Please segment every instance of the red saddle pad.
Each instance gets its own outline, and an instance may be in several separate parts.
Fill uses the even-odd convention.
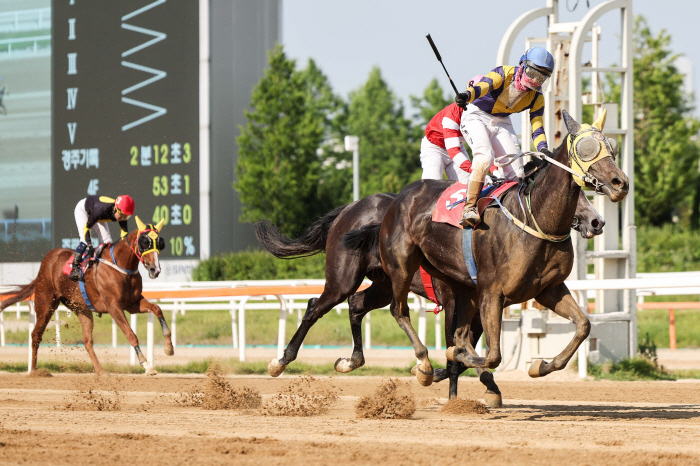
[[[432,213],[432,221],[440,223],[446,223],[461,228],[460,222],[463,209],[464,203],[458,204],[448,211],[448,206],[465,198],[468,185],[456,182],[446,189],[440,197]],[[484,197],[480,198],[477,203],[479,214],[496,198],[497,198],[519,183],[512,181],[503,184]]]

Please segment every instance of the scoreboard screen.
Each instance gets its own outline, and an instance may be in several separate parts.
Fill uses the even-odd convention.
[[[156,223],[164,218],[163,236],[167,243],[162,258],[198,259],[200,253],[199,134],[199,2],[195,0],[54,0],[52,6],[52,195],[53,247],[76,248],[78,241],[78,228],[74,219],[74,210],[77,203],[88,195],[98,195],[113,198],[123,194],[132,195],[136,205],[135,213],[145,223]],[[118,224],[109,224],[113,240],[119,240]],[[130,230],[137,228],[133,218],[128,221]]]

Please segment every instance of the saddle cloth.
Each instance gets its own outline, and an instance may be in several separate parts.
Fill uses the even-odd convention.
[[[85,273],[90,266],[92,262],[96,260],[100,257],[102,252],[109,244],[102,243],[96,248],[92,257],[88,257],[88,252],[83,253],[81,267],[83,274]],[[64,265],[61,272],[65,275],[70,275],[72,270],[73,256],[70,256]]]
[[[463,203],[458,204],[449,209],[448,206],[465,199],[467,191],[467,185],[462,183],[456,182],[444,191],[433,210],[432,215],[432,221],[440,223],[447,223],[462,229],[460,222],[463,209]],[[496,187],[489,186],[482,190],[477,203],[477,208],[480,216],[488,205],[501,196],[518,183],[514,181],[510,182],[506,182]]]

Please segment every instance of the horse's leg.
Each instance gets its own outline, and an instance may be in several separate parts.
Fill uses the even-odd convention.
[[[152,303],[142,296],[141,297],[140,301],[126,310],[131,314],[138,313],[146,313],[151,312],[157,317],[161,326],[163,335],[166,341],[165,342],[164,353],[169,356],[174,355],[174,349],[171,337],[171,332],[164,317],[160,306]]]
[[[129,325],[128,321],[123,311],[113,305],[112,306],[108,306],[109,312],[113,319],[125,335],[129,343],[134,349],[141,365],[144,369],[146,375],[155,375],[158,373],[145,358],[140,349],[138,339]]]
[[[562,283],[558,285],[549,287],[542,291],[536,298],[539,303],[554,311],[557,314],[573,322],[576,327],[575,334],[572,340],[559,355],[557,355],[549,364],[542,360],[537,360],[532,363],[528,372],[531,377],[539,377],[544,376],[554,371],[564,369],[577,350],[579,346],[588,336],[590,332],[590,324],[589,320],[579,307],[571,295],[566,285]]]
[[[37,371],[37,364],[38,350],[45,330],[50,320],[53,313],[57,307],[57,303],[52,302],[51,298],[41,293],[36,293],[34,305],[36,320],[35,326],[32,332],[32,359],[30,371],[31,372]]]
[[[368,288],[351,296],[348,300],[349,308],[349,316],[353,338],[354,346],[352,355],[350,359],[345,358],[341,358],[336,361],[335,366],[336,371],[344,373],[350,372],[357,368],[362,367],[365,363],[363,351],[362,326],[362,320],[366,314],[375,309],[383,307],[391,303],[391,285],[387,278],[380,280],[375,280],[372,285]]]
[[[480,299],[479,303],[481,322],[483,327],[487,350],[487,354],[486,358],[469,355],[468,359],[478,367],[494,369],[500,365],[501,359],[500,341],[502,320],[503,304],[504,297],[500,294],[480,293]]]
[[[358,289],[362,281],[363,276],[358,272],[355,277],[347,277],[343,280],[326,281],[326,286],[320,297],[310,299],[301,324],[290,341],[281,359],[274,358],[268,365],[268,371],[271,376],[276,377],[280,375],[290,363],[296,359],[299,349],[311,327],[322,317],[333,308],[342,302]]]
[[[84,346],[90,358],[95,370],[96,374],[100,376],[104,376],[109,375],[102,367],[94,351],[93,344],[93,327],[94,325],[92,311],[82,311],[76,313],[81,323]]]
[[[484,396],[487,406],[491,408],[498,408],[502,407],[502,396],[500,390],[495,382],[493,374],[489,369],[475,368],[480,381],[487,388]],[[481,321],[479,314],[475,314],[472,320],[470,335],[469,337],[471,342],[472,347],[475,347],[483,332]]]
[[[428,351],[419,338],[410,321],[410,310],[408,306],[407,299],[414,273],[418,270],[422,259],[422,254],[418,248],[411,244],[401,244],[401,238],[397,241],[392,241],[392,249],[397,254],[404,257],[397,258],[392,254],[386,256],[382,253],[384,264],[392,282],[393,298],[391,306],[391,312],[398,324],[408,336],[414,348],[416,358],[420,360],[419,365],[415,366],[412,371],[421,385],[428,386],[432,384],[433,378],[433,370],[428,355]]]

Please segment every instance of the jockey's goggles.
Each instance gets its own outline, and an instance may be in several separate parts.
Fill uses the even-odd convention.
[[[521,77],[521,82],[527,87],[532,90],[536,90],[542,92],[546,91],[548,86],[551,75],[551,70],[539,67],[528,62],[524,62],[523,65],[524,71]]]

